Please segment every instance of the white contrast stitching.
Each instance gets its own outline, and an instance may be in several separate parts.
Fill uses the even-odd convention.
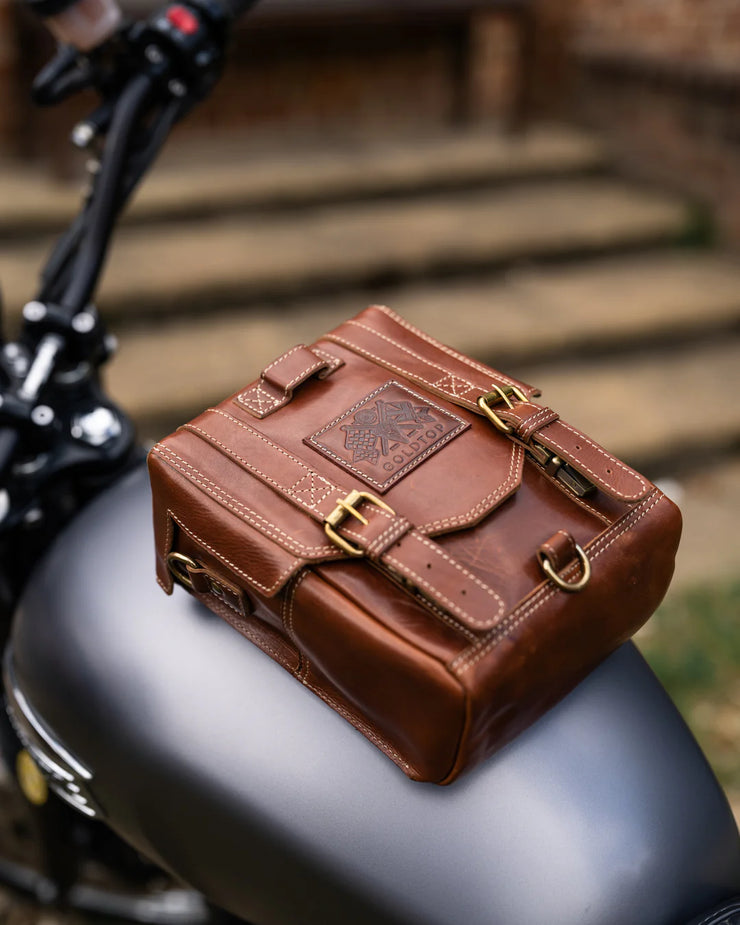
[[[454,397],[460,399],[473,402],[473,398],[466,398],[464,392],[471,392],[476,396],[480,394],[480,388],[475,388],[471,389],[467,381],[450,373],[445,373],[447,374],[435,381],[434,387],[443,392],[450,394]]]
[[[295,385],[299,384],[306,377],[325,367],[325,363],[319,359],[315,359],[304,371],[293,378],[285,387],[285,392],[290,393]]]
[[[179,528],[233,571],[269,595],[281,587],[285,580],[295,569],[303,564],[302,560],[294,559],[290,566],[277,578],[274,584],[268,587],[245,572],[238,566],[220,553],[181,522],[172,512],[168,511],[169,516],[176,522]]]
[[[304,678],[301,682],[323,700],[346,720],[369,739],[389,757],[396,763],[409,771],[419,774],[414,768],[408,764],[388,742],[382,738],[378,732],[354,712],[340,704],[330,696]]]
[[[439,555],[474,583],[483,591],[498,601],[499,610],[498,612],[499,616],[504,606],[502,598],[496,592],[457,562],[446,554],[443,549],[422,535],[417,536],[423,544],[433,552]],[[471,620],[472,623],[480,624],[480,621]]]
[[[284,361],[289,357],[298,351],[305,349],[305,345],[300,344],[295,346],[272,362],[264,368],[261,375],[263,376],[278,365]]]
[[[556,532],[556,534],[545,542],[541,544],[541,548],[549,558],[551,556],[556,559],[557,554],[557,550],[555,546],[551,541],[553,539],[558,536],[563,536],[571,547],[574,542],[573,538],[571,536],[567,531],[561,529]]]
[[[447,367],[444,367],[428,359],[406,347],[392,338],[354,319],[347,322],[347,324],[358,327],[391,345],[427,366],[439,370],[445,376],[453,375]],[[470,391],[480,393],[480,387],[461,376],[454,377],[467,385]]]
[[[294,554],[298,549],[302,554],[311,556],[322,555],[329,555],[333,556],[339,552],[333,546],[325,545],[309,547],[296,540],[236,499],[226,492],[168,447],[159,443],[152,451],[170,465],[177,469],[191,481],[201,486],[204,491],[229,508],[238,516],[279,544],[284,543]],[[171,459],[161,456],[162,451],[168,453],[201,478],[196,478]],[[282,543],[275,534],[279,534],[283,538]],[[258,520],[262,524],[252,522],[251,518]]]
[[[255,386],[237,396],[237,400],[250,411],[255,414],[263,414],[278,407],[284,400],[283,396],[277,397],[269,394],[263,387],[261,383],[257,383]],[[256,407],[250,403],[252,400],[256,403]]]
[[[466,612],[430,583],[417,574],[415,571],[391,555],[388,554],[383,558],[398,571],[410,578],[421,588],[425,589],[444,605],[452,613],[456,615],[462,620],[473,623],[479,622],[471,618]]]
[[[470,650],[460,655],[449,665],[460,676],[473,666],[499,643],[507,633],[515,629],[559,591],[547,582],[520,608],[514,611],[486,637]],[[616,522],[610,529],[599,536],[594,543],[586,547],[591,563],[652,510],[658,504],[665,498],[660,494],[646,507],[647,502],[653,497],[652,493],[643,503],[644,510],[637,517],[640,507],[636,508],[622,521]],[[565,570],[566,577],[578,567],[578,563],[574,563]],[[621,530],[614,532],[621,526]]]
[[[623,470],[626,475],[641,486],[643,495],[649,489],[648,483],[635,472],[611,454],[607,452],[597,444],[571,426],[560,420],[561,426],[569,431],[579,439],[583,440],[607,460]],[[611,490],[616,491],[604,478],[591,470],[586,464],[579,460],[577,464],[583,468],[602,483],[608,486]],[[547,439],[552,445],[568,456],[573,452],[565,448],[548,434]],[[629,495],[624,492],[618,492],[622,497],[633,500],[639,499],[642,495]]]
[[[282,455],[287,459],[303,470],[307,474],[316,474],[314,470],[297,457],[294,456],[279,445],[270,440],[258,431],[247,424],[218,408],[211,408],[208,413],[217,414],[227,419],[231,423],[240,427]],[[333,484],[327,479],[324,480],[332,487],[332,490],[343,491],[340,487]]]
[[[391,370],[416,383],[427,387],[433,392],[436,387],[433,383],[417,373],[413,373],[406,369],[393,363],[386,358],[381,357],[350,341],[335,334],[329,334],[327,339],[345,346],[353,352],[372,360],[382,367]],[[459,400],[472,410],[476,410],[477,407],[475,403],[466,399],[460,398]]]
[[[335,489],[327,480],[317,473],[310,473],[303,476],[289,488],[284,489],[293,497],[309,506],[314,507],[323,502]],[[298,496],[302,494],[308,494],[310,497],[310,501],[305,501]],[[328,486],[322,490],[315,484],[317,481],[323,483]],[[299,488],[302,482],[309,480],[309,485],[304,488]]]
[[[411,528],[410,522],[401,517],[397,517],[380,535],[367,546],[367,554],[372,557],[376,556],[382,549],[394,542],[401,536],[408,532]]]
[[[383,313],[401,326],[421,339],[488,378],[501,381],[513,386],[521,387],[525,384],[512,379],[499,371],[486,366],[458,352],[446,345],[436,340],[421,330],[417,328],[386,306],[377,305],[372,306]]]
[[[450,442],[455,437],[471,426],[453,413],[442,408],[425,396],[417,395],[405,386],[394,380],[389,380],[359,401],[349,409],[344,411],[332,421],[307,439],[309,443],[319,449],[343,467],[353,472],[364,481],[382,490],[397,481],[411,470]],[[363,405],[386,389],[389,385],[393,385],[423,402],[443,415],[457,422],[456,427],[394,473],[390,478],[383,482],[378,481],[336,453],[318,438],[331,429]]]
[[[315,505],[326,499],[329,494],[338,489],[317,473],[309,469],[284,451],[283,454],[307,471],[292,487],[285,486],[263,472],[251,462],[241,456],[210,433],[191,423],[185,425],[185,429],[196,432],[225,451],[227,455],[242,464],[245,468],[258,476],[281,492],[290,496],[314,513],[322,513],[317,511]],[[329,486],[320,500],[309,502],[299,497],[294,492],[295,487],[306,478],[319,478]],[[277,445],[271,444],[276,449],[280,449]],[[308,490],[304,488],[301,493]],[[218,409],[210,409],[214,412]],[[255,436],[261,436],[255,432]]]
[[[297,591],[299,587],[308,575],[309,571],[304,569],[296,578],[290,589],[283,608],[283,623],[290,637],[300,650],[300,644],[296,635],[294,627],[294,604]]]
[[[417,528],[420,532],[430,533],[455,527],[469,522],[471,518],[476,518],[509,491],[512,483],[517,481],[514,470],[518,468],[523,457],[524,451],[521,447],[512,444],[512,454],[510,460],[510,465],[506,480],[493,492],[476,505],[473,509],[467,512],[422,525]]]
[[[216,598],[207,604],[203,603],[215,612],[233,628],[258,648],[271,656],[279,665],[294,675],[293,670],[288,667],[284,653],[280,652],[267,642],[255,627],[228,603]],[[230,608],[238,619],[238,626],[230,617],[228,613],[220,612],[214,605],[214,601]]]

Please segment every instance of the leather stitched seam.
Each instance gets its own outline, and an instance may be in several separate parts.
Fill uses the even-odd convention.
[[[430,582],[420,576],[409,566],[390,554],[386,554],[383,558],[398,571],[414,580],[417,585],[432,594],[454,614],[462,620],[484,628],[490,625],[488,621],[482,622],[469,615],[461,606],[453,601]],[[461,566],[448,558],[442,551],[439,552],[451,564],[498,601],[498,610],[496,617],[500,616],[503,610],[503,602],[492,589],[488,589]],[[437,551],[430,545],[431,551]],[[428,543],[425,539],[421,538],[423,542]]]
[[[413,373],[406,369],[361,347],[353,342],[334,334],[329,334],[326,338],[343,346],[356,354],[372,360],[381,367],[394,371],[410,381],[424,386],[433,392],[442,390],[436,388],[435,384],[417,373]],[[473,402],[458,395],[459,401],[466,402],[470,410],[476,410],[477,406]]]
[[[292,641],[296,647],[299,658],[299,664],[294,674],[301,680],[306,677],[310,668],[310,663],[302,650],[296,635],[293,623],[294,613],[294,604],[297,591],[299,587],[309,574],[308,570],[304,569],[297,576],[290,587],[282,608],[282,622],[288,636]]]
[[[250,390],[244,392],[237,396],[237,401],[253,413],[259,415],[276,409],[283,401],[282,397],[277,398],[271,395],[259,383]],[[256,401],[256,407],[250,403],[250,400]]]
[[[301,559],[294,559],[291,565],[278,577],[273,585],[269,587],[250,576],[235,564],[216,550],[193,531],[189,529],[170,511],[168,511],[169,515],[177,524],[179,528],[196,542],[206,549],[220,561],[249,582],[262,590],[267,594],[271,594],[279,588],[287,577],[294,571],[295,567],[301,564]]]
[[[445,614],[433,605],[433,602],[429,602],[430,606],[451,626],[469,636],[471,631],[461,623],[455,620],[449,615]],[[344,533],[362,543],[363,536],[350,527],[343,527]],[[377,516],[382,516],[390,519],[391,515],[381,509],[377,510]],[[381,563],[376,563],[371,560],[371,564],[377,564],[377,566],[382,572],[382,565],[385,560],[390,558],[386,555],[385,559],[381,558]],[[413,576],[409,573],[406,577],[415,577],[415,572]],[[478,639],[477,635],[470,638]],[[425,598],[424,602],[426,605],[427,601]],[[414,532],[418,533],[418,530]]]
[[[420,532],[431,533],[436,530],[450,528],[469,523],[471,519],[477,517],[504,495],[508,493],[513,483],[516,483],[515,471],[522,459],[524,450],[516,445],[512,445],[512,452],[509,469],[506,480],[493,492],[485,498],[469,511],[422,525],[417,528]]]
[[[374,728],[370,726],[353,711],[345,707],[328,694],[309,682],[307,678],[303,678],[301,682],[323,700],[346,720],[361,732],[396,763],[400,765],[405,769],[414,773],[418,773],[399,754]]]
[[[312,475],[317,476],[325,481],[330,487],[330,491],[344,492],[341,488],[318,474],[305,463],[287,451],[282,447],[267,438],[259,432],[231,415],[218,408],[211,408],[208,413],[218,414],[223,417],[231,423],[240,427],[286,458],[296,466],[303,470],[306,475]],[[234,454],[236,459],[242,459]],[[251,466],[251,464],[245,462],[245,464]],[[347,494],[345,490],[343,496]]]
[[[500,616],[504,606],[503,599],[491,588],[453,559],[446,554],[442,548],[435,544],[423,535],[419,534],[418,539],[432,552],[439,555],[462,574],[495,600],[498,605],[498,615]],[[481,622],[471,619],[470,620],[477,625]]]
[[[458,632],[462,633],[472,642],[478,641],[479,637],[475,632],[458,621],[454,619],[437,605],[430,598],[418,596],[417,599],[421,606],[429,608],[437,616]]]
[[[556,422],[555,421],[560,419],[556,412],[549,408],[544,408],[528,420],[524,422],[524,431],[521,438],[528,442],[541,427],[546,426],[545,419],[547,424]]]
[[[334,372],[343,365],[343,361],[339,358],[321,348],[315,347],[311,350],[317,356],[324,360],[327,371],[327,375]]]
[[[258,648],[271,656],[282,667],[293,673],[288,664],[284,655],[267,642],[256,629],[251,626],[235,609],[225,602],[215,597],[214,601],[231,609],[239,621],[239,626],[229,617],[229,613],[219,612],[219,608],[215,607],[213,600],[206,605],[212,609],[236,630]]]
[[[315,508],[324,501],[334,490],[333,485],[317,473],[312,475],[307,474],[300,477],[290,488],[285,490],[299,501],[302,501],[299,495],[308,493],[311,497],[311,501],[303,501],[305,504]],[[319,481],[325,483],[328,487],[322,492],[314,485],[314,481]],[[310,487],[302,488],[297,488],[305,479],[310,479]],[[313,496],[321,495],[317,498]]]
[[[227,455],[242,464],[245,469],[254,473],[280,491],[285,493],[292,497],[299,503],[313,512],[322,513],[316,510],[315,504],[320,502],[307,502],[299,497],[294,491],[295,486],[308,476],[315,477],[325,482],[329,487],[321,500],[323,501],[334,489],[330,483],[320,475],[309,470],[290,488],[283,485],[262,471],[252,463],[245,459],[205,430],[193,424],[186,424],[185,429],[196,432],[225,451]]]
[[[295,376],[285,387],[285,392],[289,394],[295,385],[301,382],[304,378],[317,371],[325,367],[325,363],[320,360],[313,360],[315,361],[301,373]]]
[[[623,514],[616,517],[610,517],[585,501],[576,495],[561,482],[556,478],[552,476],[538,464],[532,461],[532,465],[535,466],[539,475],[548,481],[561,493],[567,497],[570,502],[579,506],[590,513],[605,525],[610,526],[620,520]]]
[[[458,352],[428,335],[385,306],[373,306],[385,314],[395,322],[424,341],[474,370],[481,373],[489,379],[495,378],[491,376],[492,371],[497,378],[509,385],[520,387],[522,383],[519,383],[497,370],[493,370]]]
[[[238,516],[282,546],[286,543],[290,551],[295,552],[290,546],[308,555],[325,555],[333,557],[339,552],[332,546],[326,545],[308,547],[296,540],[236,499],[225,492],[219,494],[222,489],[166,446],[159,444],[151,450],[165,462],[179,471],[191,481],[201,486],[204,491],[229,508]],[[162,451],[169,454],[198,476],[200,479],[194,477],[173,460],[162,455]],[[253,522],[253,518],[261,523]],[[280,534],[281,541],[276,534]]]
[[[262,370],[261,376],[264,377],[266,373],[273,369],[295,353],[303,349],[308,349],[303,345],[297,345],[273,361],[266,367]]]
[[[559,592],[548,582],[524,605],[524,609],[515,610],[485,638],[467,652],[463,653],[450,663],[450,667],[459,677],[472,667],[501,641],[507,633],[519,626],[544,604]],[[636,508],[625,517],[624,521],[618,521],[591,545],[586,547],[592,562],[596,559],[645,516],[658,504],[664,500],[664,496],[657,492],[650,495],[643,503],[643,508],[657,493],[658,497],[637,516],[641,508]],[[575,562],[565,570],[565,575],[569,575],[580,566]],[[619,532],[614,532],[620,527]]]
[[[404,535],[412,525],[404,518],[396,518],[378,537],[368,545],[367,552],[369,556],[374,557],[384,546],[396,541],[398,537]]]
[[[588,444],[609,462],[614,464],[623,471],[630,480],[635,481],[641,486],[643,494],[649,489],[648,483],[632,470],[611,454],[607,452],[587,437],[579,432],[574,428],[560,420],[560,424],[574,435]],[[605,484],[609,484],[603,477],[598,475],[585,464],[579,460],[577,465],[583,467],[587,472]],[[570,451],[562,447],[562,445],[548,435],[547,439],[551,444],[565,454],[570,456]],[[642,495],[630,495],[625,492],[618,492],[620,496],[630,500],[638,500]]]
[[[480,387],[476,384],[471,382],[460,375],[454,374],[446,367],[440,365],[424,357],[390,337],[354,319],[347,322],[350,325],[355,326],[364,330],[376,337],[388,343],[409,356],[427,366],[439,371],[445,376],[454,375],[454,377],[465,384],[470,391],[480,393]]]
[[[410,578],[421,588],[425,589],[447,607],[450,612],[456,615],[459,619],[471,622],[475,622],[470,619],[467,613],[431,584],[420,576],[412,569],[401,562],[391,555],[386,555],[384,559],[398,571]]]

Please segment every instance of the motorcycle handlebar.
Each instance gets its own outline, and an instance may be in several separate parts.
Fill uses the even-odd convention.
[[[26,4],[45,21],[50,30],[60,42],[74,46],[83,52],[90,51],[112,36],[122,21],[122,13],[116,0],[25,0]],[[216,10],[230,21],[234,21],[247,13],[258,0],[191,0],[191,4],[207,12]]]

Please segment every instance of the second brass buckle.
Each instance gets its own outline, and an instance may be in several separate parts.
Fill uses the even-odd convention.
[[[333,543],[349,555],[355,557],[362,557],[365,553],[360,547],[347,540],[336,532],[338,528],[348,516],[352,516],[366,525],[370,522],[355,508],[360,502],[365,501],[381,508],[392,514],[396,514],[394,510],[384,502],[371,493],[354,489],[343,499],[338,499],[336,508],[326,518],[324,522],[324,528],[327,535]]]
[[[514,427],[501,419],[491,408],[492,404],[504,403],[510,408],[514,408],[511,399],[512,395],[521,402],[529,402],[528,398],[523,391],[516,386],[512,385],[503,387],[494,386],[492,391],[478,398],[477,403],[481,410],[497,429],[507,434],[513,433]]]

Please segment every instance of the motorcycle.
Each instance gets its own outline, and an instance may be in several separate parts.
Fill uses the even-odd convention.
[[[558,705],[487,763],[445,788],[411,782],[357,732],[243,638],[181,591],[166,599],[154,580],[148,479],[131,423],[104,392],[99,373],[114,347],[91,301],[117,218],[174,125],[210,89],[219,74],[231,20],[242,10],[222,7],[212,0],[171,4],[145,22],[120,26],[111,39],[85,53],[64,46],[34,84],[37,101],[50,104],[85,87],[98,89],[102,103],[75,131],[77,144],[102,146],[82,210],[49,257],[36,298],[24,307],[22,333],[0,353],[0,588],[7,718],[2,731],[3,753],[26,798],[38,863],[0,859],[0,879],[42,902],[157,925],[198,925],[232,915],[257,925],[537,925],[732,925],[740,920],[740,839],[725,796],[678,712],[631,642],[616,651]]]

